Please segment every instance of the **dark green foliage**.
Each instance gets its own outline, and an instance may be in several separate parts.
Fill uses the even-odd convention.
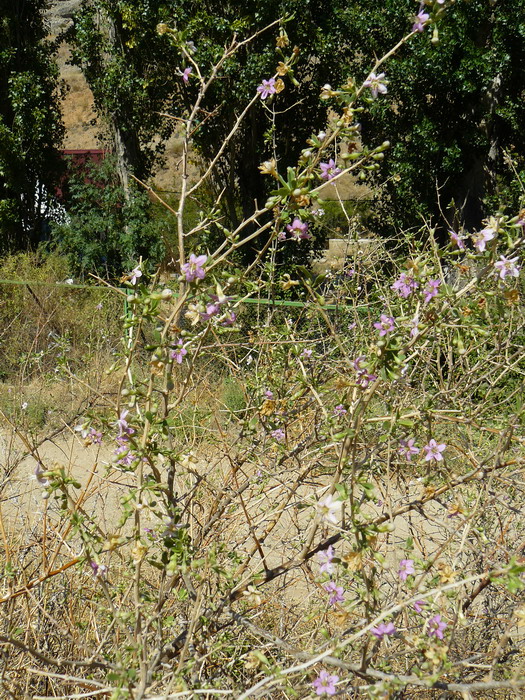
[[[40,239],[42,222],[45,218],[48,194],[51,189],[58,162],[56,148],[63,134],[57,102],[57,68],[53,60],[52,46],[45,41],[46,33],[43,16],[47,4],[46,0],[0,0],[0,219],[1,249],[5,251],[24,247],[35,243]]]
[[[346,74],[346,61],[353,51],[345,38],[348,20],[347,3],[336,0],[321,6],[318,2],[290,0],[249,1],[240,6],[236,3],[187,1],[172,3],[174,24],[197,46],[196,60],[205,67],[211,66],[218,58],[235,32],[239,41],[245,39],[281,17],[285,19],[282,27],[289,39],[288,45],[277,51],[276,40],[280,30],[277,26],[260,34],[254,41],[243,47],[225,64],[220,79],[214,83],[203,101],[203,115],[213,113],[213,117],[204,121],[194,137],[196,147],[206,161],[211,159],[232,128],[238,115],[254,95],[257,87],[262,81],[275,75],[278,62],[291,55],[294,47],[298,46],[299,54],[294,69],[295,82],[284,76],[285,90],[270,100],[257,102],[250,110],[241,127],[222,156],[214,173],[217,192],[225,189],[228,217],[234,226],[241,216],[248,216],[253,212],[255,200],[261,207],[274,183],[259,174],[258,165],[273,155],[273,146],[279,157],[279,170],[285,174],[287,166],[295,165],[308,136],[326,125],[326,105],[319,100],[320,88],[327,81],[339,82]],[[189,80],[188,96],[194,97],[198,88],[196,81]]]
[[[522,127],[525,119],[525,23],[522,1],[459,0],[448,8],[438,28],[438,43],[431,43],[432,28],[428,28],[383,67],[389,81],[387,96],[375,101],[369,114],[363,115],[363,139],[389,139],[393,145],[376,180],[385,183],[386,206],[376,224],[384,230],[421,225],[423,217],[431,216],[443,225],[445,221],[438,207],[438,189],[442,209],[452,225],[463,223],[470,229],[477,228],[488,209],[500,205],[515,209],[524,193],[510,188],[514,173],[505,165],[505,149],[520,154],[522,168],[525,149],[525,135]],[[409,15],[418,9],[413,0],[386,0],[379,4],[366,0],[357,0],[349,4],[348,39],[356,51],[351,68],[359,80],[366,78],[371,55],[382,56],[411,26]],[[493,197],[489,207],[485,204],[489,194]]]
[[[114,160],[108,157],[102,164],[88,163],[71,176],[68,185],[69,194],[67,222],[53,226],[52,240],[69,259],[71,272],[84,277],[93,272],[101,277],[115,280],[137,265],[140,256],[153,267],[161,261],[164,253],[163,237],[166,233],[164,222],[154,219],[151,205],[146,195],[137,188],[132,188],[129,199],[125,197],[116,174]]]
[[[276,112],[274,126],[261,100],[251,108],[242,126],[219,161],[213,174],[216,191],[226,190],[223,200],[226,214],[231,225],[253,212],[254,201],[263,206],[271,184],[258,171],[259,164],[271,155],[274,136],[282,170],[295,163],[307,137],[326,122],[326,106],[319,101],[320,86],[329,79],[337,82],[345,74],[345,59],[353,50],[344,39],[347,23],[346,3],[336,0],[320,8],[319,3],[284,0],[249,1],[242,4],[197,0],[130,0],[117,4],[96,0],[86,5],[76,20],[72,40],[75,44],[75,62],[81,65],[95,96],[97,108],[120,129],[128,146],[127,164],[138,176],[147,177],[153,170],[155,153],[149,144],[154,134],[161,134],[161,144],[175,123],[160,116],[159,112],[168,111],[179,118],[185,116],[199,89],[194,71],[186,87],[181,77],[182,70],[190,64],[181,47],[191,51],[186,42],[194,42],[196,49],[194,56],[205,78],[235,34],[240,42],[281,17],[289,18],[284,27],[289,37],[289,45],[277,53],[275,43],[280,28],[275,26],[238,51],[224,64],[219,77],[206,93],[199,116],[200,126],[194,133],[194,145],[204,160],[209,162],[224,141],[239,114],[253,97],[259,84],[275,74],[277,63],[297,45],[301,49],[295,72],[297,85],[285,78],[286,89],[275,98]],[[179,41],[157,33],[156,26],[161,21],[178,30]],[[95,21],[95,7],[106,19],[105,27]]]
[[[121,141],[123,164],[139,178],[147,178],[153,170],[155,159],[176,123],[160,115],[167,107],[176,85],[176,60],[178,52],[163,41],[156,31],[156,24],[166,17],[165,3],[152,0],[133,0],[129,2],[108,2],[102,0],[84,3],[68,36],[73,48],[73,62],[81,67],[94,96],[96,108],[108,121],[114,137]],[[155,137],[161,137],[155,147],[150,141]]]

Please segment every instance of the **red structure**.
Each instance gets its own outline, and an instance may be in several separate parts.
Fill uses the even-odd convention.
[[[59,202],[63,204],[67,202],[68,198],[68,184],[69,176],[74,172],[85,171],[85,182],[97,185],[89,175],[89,165],[92,164],[96,165],[101,163],[105,158],[108,152],[101,149],[62,149],[61,154],[64,164],[64,172],[56,189],[56,196]]]

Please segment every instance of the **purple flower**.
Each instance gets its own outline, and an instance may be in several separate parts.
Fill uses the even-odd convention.
[[[407,580],[408,576],[415,574],[414,562],[410,559],[403,559],[400,563],[398,575],[403,582]]]
[[[419,334],[419,314],[416,313],[416,314],[412,320],[410,333],[410,337],[412,338],[416,338]]]
[[[371,94],[373,99],[376,99],[379,93],[383,94],[387,94],[387,81],[385,81],[385,74],[380,72],[379,76],[372,72],[368,77],[363,84],[364,87],[370,88]]]
[[[415,441],[414,437],[407,440],[400,440],[400,446],[397,452],[408,461],[411,461],[412,456],[420,453],[420,449],[414,445]]]
[[[494,267],[499,273],[500,279],[504,280],[508,275],[514,277],[518,277],[520,269],[516,264],[518,257],[511,258],[507,258],[501,254],[500,260],[494,263]]]
[[[183,81],[186,85],[189,81],[189,77],[193,70],[191,66],[185,68],[181,75]]]
[[[428,13],[423,12],[421,9],[416,17],[415,16],[415,21],[412,27],[412,32],[423,32],[425,24],[429,21],[430,17]]]
[[[268,80],[262,80],[262,84],[257,87],[257,92],[260,93],[261,100],[265,100],[268,96],[276,93],[275,80],[273,77]]]
[[[274,430],[270,433],[272,438],[274,438],[277,442],[282,443],[285,441],[285,433],[283,429],[279,428]]]
[[[424,607],[426,607],[427,603],[425,600],[418,600],[414,602],[413,606],[415,611],[419,614],[421,614]]]
[[[40,463],[38,463],[35,469],[33,478],[36,480],[39,485],[45,488],[50,484],[49,478],[43,477],[46,472]]]
[[[312,235],[308,233],[308,223],[302,222],[299,218],[295,218],[291,224],[287,225],[287,229],[290,233],[292,238],[295,240],[305,240],[311,239]]]
[[[426,452],[425,461],[429,461],[433,460],[438,461],[443,461],[442,453],[447,447],[445,443],[439,444],[433,439],[431,439],[428,444],[423,447]]]
[[[339,678],[337,675],[330,675],[326,670],[322,670],[319,674],[319,676],[311,683],[316,693],[316,695],[320,696],[325,694],[329,696],[333,696],[336,692],[335,684],[338,682]]]
[[[432,298],[438,295],[438,289],[441,283],[442,282],[438,279],[434,280],[429,280],[424,290],[423,290],[425,295],[424,300],[425,305],[430,302]]]
[[[285,241],[287,238],[286,232],[284,231],[280,231],[277,236],[277,239],[280,241]]]
[[[93,574],[96,578],[104,578],[107,573],[108,569],[105,565],[101,564],[97,564],[95,561],[91,561],[90,564]]]
[[[392,635],[396,633],[396,629],[393,623],[382,623],[375,627],[370,630],[372,634],[381,640],[385,635]]]
[[[126,422],[126,417],[129,413],[128,409],[121,412],[118,420],[117,420],[115,425],[119,428],[119,436],[125,436],[134,434],[134,429],[130,428],[127,421]]]
[[[320,573],[326,573],[330,574],[333,573],[333,567],[332,560],[334,556],[334,549],[332,545],[328,546],[327,550],[318,552],[318,557],[320,561]]]
[[[302,358],[305,359],[310,359],[313,351],[310,349],[304,349],[301,355]]]
[[[363,388],[367,388],[369,384],[377,379],[377,375],[369,373],[365,366],[367,359],[365,356],[360,356],[353,361],[353,366],[357,373],[357,383]]]
[[[320,163],[321,174],[320,178],[324,180],[329,181],[339,175],[342,171],[336,167],[336,163],[333,159],[329,159],[328,163]]]
[[[463,237],[451,230],[449,232],[451,239],[456,246],[461,250],[465,250],[465,245]]]
[[[137,279],[141,277],[142,275],[142,271],[141,271],[139,266],[138,266],[130,272],[130,284],[135,285],[137,281]]]
[[[340,417],[346,414],[348,412],[347,411],[342,404],[340,404],[334,407],[334,414],[336,417]]]
[[[366,371],[366,364],[367,360],[366,356],[358,356],[353,362],[353,366],[356,372],[359,373]]]
[[[236,321],[237,317],[237,315],[233,312],[227,312],[224,316],[221,322],[221,325],[226,327],[234,325]]]
[[[341,586],[337,586],[334,581],[328,581],[323,587],[327,593],[331,593],[329,600],[329,605],[333,606],[337,603],[344,602],[344,590]]]
[[[187,353],[186,347],[183,347],[183,340],[179,338],[177,345],[179,346],[170,351],[170,359],[175,360],[178,364],[182,364],[183,358]]]
[[[495,238],[495,231],[492,227],[488,227],[477,233],[472,236],[473,243],[478,252],[484,252],[486,248],[486,243],[491,240]]]
[[[417,282],[412,278],[405,273],[401,273],[400,277],[392,284],[391,289],[398,292],[401,297],[406,298],[419,286]]]
[[[96,430],[95,428],[91,427],[86,438],[89,439],[92,444],[101,444],[102,442],[102,433]]]
[[[430,637],[434,636],[440,639],[444,637],[443,633],[447,626],[447,624],[441,620],[440,614],[438,614],[428,620],[427,625],[427,632]]]
[[[366,373],[363,373],[358,377],[357,382],[363,389],[366,389],[369,385],[369,384],[377,379],[377,375],[364,372]]]
[[[373,323],[374,327],[380,331],[379,334],[380,336],[384,336],[393,331],[395,327],[395,322],[393,317],[381,314],[380,321]]]
[[[188,262],[182,265],[181,272],[184,275],[187,282],[191,282],[197,279],[204,279],[205,275],[205,271],[203,267],[207,260],[207,256],[205,255],[196,256],[195,254],[191,253]]]
[[[267,399],[272,400],[273,400],[274,396],[273,392],[270,390],[266,390],[264,393]]]
[[[201,320],[206,321],[218,314],[220,310],[220,306],[218,302],[207,304],[205,312],[200,312]]]

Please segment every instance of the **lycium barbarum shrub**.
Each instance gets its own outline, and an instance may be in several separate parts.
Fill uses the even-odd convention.
[[[43,577],[28,582],[12,563],[6,603],[44,585],[63,597],[82,580],[82,604],[52,607],[31,629],[29,640],[12,627],[0,639],[16,651],[19,666],[62,679],[71,694],[85,688],[117,698],[359,696],[382,698],[451,692],[468,697],[497,697],[522,689],[522,533],[523,412],[520,395],[524,368],[521,264],[525,222],[523,212],[511,218],[496,213],[479,232],[451,231],[449,245],[438,247],[430,225],[419,239],[407,238],[402,257],[391,253],[375,267],[360,265],[358,248],[337,283],[344,305],[326,304],[322,280],[305,272],[283,284],[301,287],[308,302],[299,306],[272,305],[273,268],[261,262],[283,246],[299,246],[309,239],[319,204],[319,185],[378,164],[389,144],[369,149],[359,146],[357,117],[369,99],[388,99],[387,56],[377,61],[366,77],[321,92],[339,104],[325,131],[311,137],[296,168],[279,174],[277,157],[261,169],[278,183],[267,205],[232,231],[224,229],[224,241],[215,252],[199,248],[198,232],[220,222],[216,210],[204,214],[194,231],[183,230],[184,204],[207,179],[183,187],[178,213],[180,265],[176,291],[146,275],[140,262],[123,280],[128,289],[123,352],[112,370],[122,378],[111,414],[94,412],[76,427],[87,445],[106,448],[106,467],[81,480],[63,465],[45,465],[34,447],[35,477],[46,503],[46,523],[59,533],[50,567],[42,546]],[[192,51],[182,49],[188,63],[182,80],[197,80],[201,88],[195,105],[184,115],[187,145],[200,118],[199,101],[220,71],[222,58],[210,78],[201,75]],[[447,3],[435,0],[422,4],[407,40],[427,40],[426,30]],[[267,232],[272,234],[253,264],[243,270],[230,263],[232,252]],[[121,489],[107,528],[87,499],[92,492]],[[254,88],[254,100],[277,100],[287,73],[282,67]],[[233,410],[222,401],[217,376],[231,375],[243,392],[242,410]],[[67,628],[67,642],[40,636],[46,624],[53,634]],[[259,298],[258,312],[245,324],[247,299]],[[148,338],[148,367],[139,351],[143,337]]]

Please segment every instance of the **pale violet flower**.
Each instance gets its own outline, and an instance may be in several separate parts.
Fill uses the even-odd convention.
[[[335,406],[333,411],[335,416],[340,417],[344,416],[347,412],[345,408],[342,404],[338,404],[340,405]]]
[[[334,566],[332,562],[334,555],[334,549],[332,545],[328,546],[327,550],[318,552],[318,557],[320,561],[320,573],[325,573],[332,574]]]
[[[332,696],[337,692],[335,684],[338,682],[339,678],[337,675],[331,675],[325,670],[321,670],[318,677],[311,683],[317,696],[325,695]]]
[[[344,590],[341,586],[337,586],[336,582],[330,581],[323,586],[323,587],[327,593],[331,594],[329,598],[329,605],[333,606],[335,604],[344,602]]]
[[[321,174],[320,178],[324,180],[329,181],[339,175],[342,171],[336,165],[335,160],[331,159],[326,163],[320,163]]]
[[[377,626],[371,629],[370,632],[380,640],[385,636],[392,635],[396,633],[396,629],[393,623],[382,623]]]
[[[132,270],[130,274],[130,284],[135,285],[137,281],[141,276],[142,278],[142,270],[141,272],[140,266],[138,266]]]
[[[119,437],[123,436],[131,435],[135,432],[133,428],[130,428],[126,418],[129,412],[127,409],[121,412],[118,420],[116,422],[116,426],[119,430]]]
[[[272,438],[274,438],[277,442],[282,443],[285,441],[285,433],[283,429],[281,428],[277,428],[270,433]]]
[[[370,88],[371,94],[373,99],[377,98],[378,94],[387,94],[387,82],[385,79],[385,74],[381,73],[376,75],[373,71],[368,77],[363,84],[364,87]]]
[[[473,234],[472,239],[474,246],[478,252],[484,252],[486,249],[486,243],[491,240],[495,238],[495,231],[492,227],[488,227],[475,234]]]
[[[412,32],[422,32],[425,26],[428,22],[430,18],[430,15],[420,10],[418,14],[416,15],[414,23],[412,27]]]
[[[406,298],[419,286],[417,282],[411,277],[405,273],[401,273],[400,277],[392,284],[391,289],[397,292],[401,297]]]
[[[444,452],[447,446],[443,443],[439,444],[433,439],[431,439],[428,444],[423,447],[426,452],[425,461],[431,461],[433,460],[438,461],[442,461],[443,457],[441,453]]]
[[[462,250],[466,249],[465,248],[464,238],[455,232],[451,230],[449,232],[451,240],[457,247],[458,249]]]
[[[181,272],[187,282],[191,282],[197,279],[204,279],[205,275],[205,271],[203,267],[207,260],[207,256],[203,255],[197,256],[192,252],[189,257],[189,261],[181,266]]]
[[[517,256],[513,258],[507,258],[501,254],[500,260],[494,263],[494,268],[499,272],[500,279],[504,280],[508,276],[515,277],[519,277],[520,268],[515,264],[518,260]]]
[[[291,224],[287,225],[286,228],[290,233],[292,238],[297,241],[300,240],[307,240],[312,238],[311,234],[308,231],[308,223],[302,221],[296,217]]]
[[[96,563],[95,561],[91,561],[90,564],[93,574],[96,578],[105,578],[105,577],[107,573],[108,569],[106,565]]]
[[[414,562],[410,558],[401,560],[398,573],[399,577],[403,582],[407,580],[408,576],[415,574]]]
[[[375,329],[379,330],[379,334],[381,337],[386,335],[394,330],[395,326],[395,322],[393,317],[381,314],[380,321],[373,323]]]
[[[188,84],[189,80],[189,77],[193,70],[191,66],[184,69],[181,74],[182,79],[185,84]]]
[[[427,632],[430,637],[434,636],[440,639],[443,639],[444,635],[443,633],[447,626],[447,624],[441,620],[439,613],[428,620],[427,625]]]
[[[276,82],[274,78],[270,78],[269,80],[262,80],[262,84],[257,87],[257,92],[260,93],[261,100],[265,100],[268,96],[276,93],[276,89],[275,84]]]
[[[183,359],[187,352],[186,348],[183,345],[183,340],[179,339],[176,347],[170,351],[170,359],[175,360],[178,364],[182,364]]]
[[[415,438],[411,438],[407,440],[400,440],[400,446],[398,449],[398,453],[404,458],[408,461],[411,461],[412,456],[419,454],[420,450],[419,448],[415,446]]]
[[[43,487],[47,487],[50,483],[49,479],[44,476],[46,472],[40,463],[38,463],[35,469],[33,478],[36,480],[39,485]]]
[[[426,607],[427,603],[425,600],[418,600],[414,602],[413,607],[415,611],[419,614],[421,614],[423,610],[424,607]]]
[[[438,289],[442,282],[438,279],[432,280],[432,279],[427,282],[427,285],[423,291],[425,296],[424,297],[424,303],[427,304],[431,301],[431,299],[438,295]]]
[[[323,519],[333,524],[337,524],[339,514],[343,505],[341,501],[335,500],[332,494],[326,494],[317,504],[317,510]]]

